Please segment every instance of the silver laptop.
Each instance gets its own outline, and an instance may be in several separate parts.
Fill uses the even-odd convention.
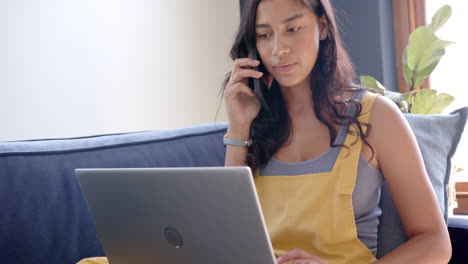
[[[158,168],[136,169],[79,169],[75,171],[86,199],[104,249],[111,264],[185,264],[192,263],[221,264],[276,264],[275,257],[262,214],[250,167],[199,167],[197,168]]]

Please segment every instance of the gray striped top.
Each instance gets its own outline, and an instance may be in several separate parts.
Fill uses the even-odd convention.
[[[384,180],[381,171],[371,166],[364,158],[361,153],[359,161],[356,183],[352,198],[358,237],[372,252],[376,252],[377,248],[377,231],[381,210],[378,204],[380,199],[380,189]],[[306,161],[293,163],[280,161],[272,157],[266,167],[259,169],[259,175],[264,176],[291,175],[291,176],[307,174],[327,172],[331,171],[342,147],[329,147],[324,153],[317,157]],[[347,125],[343,124],[334,142],[335,145],[343,144],[346,137]],[[349,114],[353,109],[348,109]]]

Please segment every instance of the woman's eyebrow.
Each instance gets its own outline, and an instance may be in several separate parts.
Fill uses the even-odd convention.
[[[294,15],[288,18],[283,20],[281,23],[283,24],[300,18],[304,17],[304,14],[297,14],[295,15]],[[267,24],[258,24],[257,23],[256,28],[269,27],[271,27]]]

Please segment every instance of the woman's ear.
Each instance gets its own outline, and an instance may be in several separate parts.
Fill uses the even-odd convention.
[[[273,76],[271,74],[267,73],[262,76],[262,80],[266,86],[267,86],[269,90],[270,89],[273,81]]]
[[[328,34],[328,23],[327,19],[325,15],[322,15],[319,19],[320,38],[320,40],[325,40]]]

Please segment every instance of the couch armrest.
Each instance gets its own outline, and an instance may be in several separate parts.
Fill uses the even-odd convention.
[[[453,215],[448,218],[448,227],[451,241],[452,245],[452,257],[449,263],[467,263],[468,259],[468,215]]]

